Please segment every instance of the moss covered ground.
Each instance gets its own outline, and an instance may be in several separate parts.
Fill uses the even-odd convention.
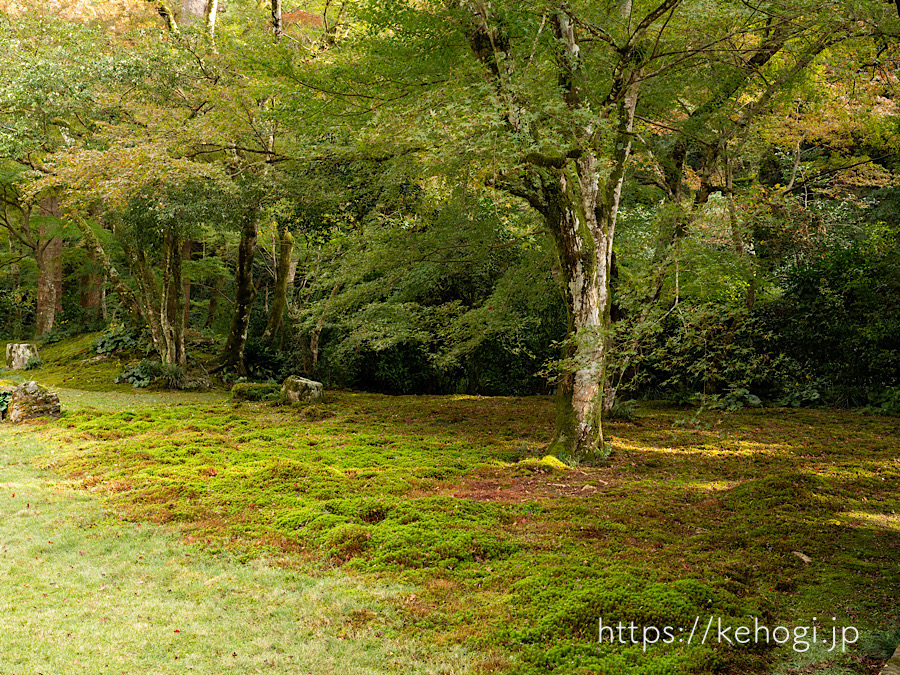
[[[552,430],[553,402],[545,398],[397,397],[328,391],[326,406],[295,408],[260,402],[233,403],[218,394],[200,401],[173,396],[163,405],[129,405],[126,392],[96,393],[69,406],[61,421],[32,427],[49,450],[36,461],[101,496],[127,521],[165,523],[212,554],[226,553],[246,562],[264,554],[370,581],[406,584],[410,590],[393,600],[409,639],[447,646],[462,643],[481,654],[477,673],[871,673],[880,665],[861,648],[867,634],[900,626],[900,489],[900,420],[848,411],[767,409],[705,416],[695,427],[683,424],[690,412],[645,404],[634,422],[608,425],[614,453],[600,466],[563,466],[542,456]],[[754,623],[789,633],[787,644],[736,641],[735,630]],[[834,627],[853,626],[863,636],[845,652],[828,644]],[[637,626],[636,633],[618,631],[614,645],[597,639],[599,622]],[[643,628],[673,629],[654,644]],[[711,619],[705,645],[698,642]]]

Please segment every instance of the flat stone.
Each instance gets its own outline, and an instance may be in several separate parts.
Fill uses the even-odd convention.
[[[304,378],[293,376],[289,376],[284,382],[282,386],[281,395],[284,402],[291,404],[296,403],[317,404],[324,403],[324,387],[322,383]]]
[[[15,370],[20,370],[24,369],[29,359],[38,357],[38,351],[36,345],[29,343],[8,343],[6,350],[6,367]]]

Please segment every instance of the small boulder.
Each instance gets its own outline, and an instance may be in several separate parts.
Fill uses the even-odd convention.
[[[31,358],[38,358],[38,351],[36,345],[29,343],[8,343],[6,349],[6,367],[15,370],[23,370]]]
[[[324,403],[324,387],[322,383],[304,378],[293,376],[289,376],[283,383],[281,391],[282,400],[286,403],[291,404],[301,402],[310,405]]]
[[[19,385],[12,389],[5,416],[10,421],[16,423],[40,417],[50,417],[58,420],[61,416],[59,396],[33,380]]]

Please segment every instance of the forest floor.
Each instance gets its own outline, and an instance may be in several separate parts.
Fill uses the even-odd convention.
[[[197,661],[195,672],[220,672],[215,650],[245,654],[261,672],[329,672],[288,658],[320,647],[339,671],[424,673],[876,673],[888,648],[900,624],[900,420],[851,411],[774,409],[703,413],[644,404],[633,421],[608,424],[613,453],[601,466],[565,466],[540,458],[552,431],[553,402],[547,398],[398,397],[328,391],[326,405],[298,409],[266,403],[232,403],[221,394],[136,393],[97,374],[108,365],[81,360],[86,389],[61,360],[25,375],[60,388],[65,414],[61,421],[4,429],[0,438],[6,471],[0,498],[19,480],[42,492],[44,522],[16,501],[3,521],[19,562],[0,568],[30,585],[2,602],[20,613],[4,622],[19,637],[3,650],[40,649],[34,631],[51,641],[64,600],[80,607],[65,620],[82,655],[114,660],[152,645],[140,672],[168,672],[182,643]],[[150,629],[141,610],[123,610],[144,574],[147,586],[184,603],[161,608]],[[65,593],[50,586],[51,581],[81,584]],[[597,635],[600,622],[626,629]],[[336,639],[350,649],[344,663]],[[103,580],[107,564],[117,583]],[[76,549],[95,556],[88,565]]]

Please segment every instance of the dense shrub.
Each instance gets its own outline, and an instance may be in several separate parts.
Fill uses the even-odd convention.
[[[895,242],[858,243],[825,251],[821,256],[790,269],[786,275],[784,295],[760,313],[767,328],[777,336],[776,344],[784,354],[808,364],[807,375],[855,390],[863,397],[886,386],[900,385],[900,259]]]
[[[92,343],[92,350],[99,355],[106,355],[121,352],[127,352],[146,351],[148,346],[148,340],[142,331],[124,324],[114,324],[105,330],[103,334]]]
[[[163,375],[163,367],[160,362],[148,360],[144,360],[139,363],[126,366],[123,371],[114,380],[115,383],[130,383],[136,388],[143,388],[149,386],[153,380]]]

